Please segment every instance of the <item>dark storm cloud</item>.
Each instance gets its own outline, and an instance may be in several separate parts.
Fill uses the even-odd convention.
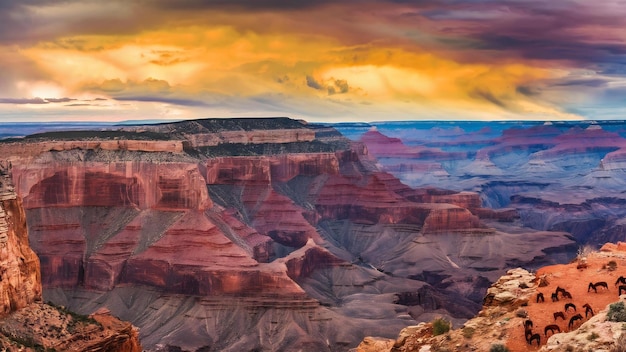
[[[115,0],[104,2],[92,0],[85,1],[75,0],[62,1],[46,0],[0,0],[0,44],[32,44],[42,41],[52,40],[64,36],[91,34],[129,34],[136,33],[149,26],[155,26],[163,19],[158,16],[151,16],[152,12],[150,8],[139,9],[137,4]],[[60,43],[67,45],[73,43]]]
[[[597,64],[619,65],[624,63],[626,58],[626,44],[621,40],[616,40],[626,24],[624,14],[624,6],[618,6],[608,1],[599,7],[586,2],[563,1],[553,2],[527,1],[510,1],[504,2],[484,1],[475,6],[484,14],[476,16],[476,20],[470,17],[467,10],[472,5],[464,4],[466,17],[462,19],[463,24],[470,27],[465,36],[477,40],[478,49],[489,50],[503,53],[507,56],[518,56],[530,59],[570,61],[580,65]],[[449,11],[450,16],[455,12]]]
[[[318,6],[329,3],[333,3],[336,1],[328,0],[182,0],[178,1],[164,0],[153,0],[152,3],[157,6],[165,8],[186,9],[204,9],[227,8],[235,8],[253,10],[283,10],[304,9]],[[344,0],[343,2],[347,3],[366,2],[357,0]]]

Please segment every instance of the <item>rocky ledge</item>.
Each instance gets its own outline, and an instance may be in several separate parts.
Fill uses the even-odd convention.
[[[495,345],[501,345],[511,352],[534,351],[569,351],[617,351],[626,345],[626,336],[624,326],[626,315],[623,304],[626,298],[618,288],[619,278],[623,276],[626,266],[626,244],[608,244],[599,251],[587,253],[582,251],[576,260],[569,264],[544,267],[533,273],[521,268],[510,270],[489,288],[482,309],[477,316],[458,326],[434,336],[434,324],[442,322],[437,320],[404,328],[396,339],[366,337],[353,352],[416,352],[439,351],[489,351]],[[588,288],[591,281],[596,288]],[[551,300],[552,293],[557,296]],[[530,323],[530,329],[524,328]],[[527,336],[525,330],[531,331]]]

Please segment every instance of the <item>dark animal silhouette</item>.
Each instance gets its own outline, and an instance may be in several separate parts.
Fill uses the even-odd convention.
[[[626,285],[626,278],[622,276],[621,276],[616,280],[615,285],[616,286],[619,284],[617,283],[622,284]]]
[[[561,293],[567,291],[559,286],[558,285],[555,291],[556,295],[557,293],[557,296],[560,291]]]
[[[571,293],[570,293],[567,291],[563,290],[562,293],[563,298],[567,298],[572,299],[572,297]]]
[[[558,294],[557,293],[552,293],[551,296],[552,303],[553,302],[559,301],[558,296]]]
[[[626,293],[626,285],[621,285],[618,287],[619,291],[618,295],[621,295],[622,294],[622,290],[624,290]]]
[[[540,302],[545,302],[543,293],[539,292],[541,293],[538,293],[536,299],[536,303],[539,303],[540,299],[542,301]]]
[[[532,335],[528,341],[529,344],[532,344],[532,341],[535,340],[537,341],[537,346],[541,345],[540,344],[540,335],[537,333],[536,333]]]
[[[607,282],[601,281],[602,282],[597,282],[594,284],[594,288],[603,287],[608,290],[608,286]]]
[[[526,328],[528,329],[525,329],[525,338],[528,343],[529,343],[530,339],[533,334],[532,330],[530,328]]]
[[[564,307],[565,307],[565,312],[567,312],[570,307],[574,309],[574,311],[577,311],[576,306],[572,303],[566,303]]]
[[[571,317],[568,325],[568,329],[572,330],[571,329],[574,325],[574,323],[578,320],[582,320],[583,318],[581,314],[577,314],[572,317]]]
[[[564,313],[559,311],[560,312],[554,312],[553,314],[555,321],[556,321],[558,317],[561,317],[564,321],[565,319]]]
[[[525,319],[524,325],[525,329],[529,329],[533,327],[533,323],[532,320],[528,319],[526,321]]]
[[[587,318],[588,314],[591,313],[591,316],[594,316],[594,313],[590,305],[586,303],[586,304],[582,306],[585,308],[585,318]]]
[[[544,329],[544,334],[547,338],[547,332],[550,331],[551,331],[553,335],[556,332],[554,332],[555,330],[560,333],[561,331],[560,327],[558,325],[552,324],[551,325],[547,325]]]
[[[594,292],[598,293],[597,292],[597,290],[595,286],[591,281],[588,286],[588,292],[590,292],[593,288]]]

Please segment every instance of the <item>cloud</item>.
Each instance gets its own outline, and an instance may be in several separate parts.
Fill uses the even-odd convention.
[[[121,101],[128,101],[151,102],[156,102],[172,104],[185,106],[198,107],[206,107],[210,105],[201,101],[188,99],[178,98],[174,98],[159,96],[121,96],[116,98],[116,100]]]
[[[318,90],[321,90],[325,88],[313,77],[309,75],[307,75],[306,78],[306,85],[311,88]]]
[[[0,104],[14,104],[18,105],[33,104],[38,105],[54,103],[60,103],[69,102],[77,99],[65,98],[42,98],[36,97],[34,98],[0,98]]]
[[[492,93],[490,91],[486,91],[478,89],[470,93],[471,96],[475,98],[482,99],[502,108],[507,109],[509,108],[507,104],[501,99],[497,97]]]
[[[27,104],[46,104],[50,103],[46,100],[41,98],[0,98],[0,104],[16,104],[20,105]]]

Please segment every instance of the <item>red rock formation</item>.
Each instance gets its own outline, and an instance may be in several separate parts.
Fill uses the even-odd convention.
[[[78,206],[99,206],[110,207],[117,206],[136,207],[142,209],[152,208],[173,210],[182,209],[206,209],[212,205],[207,192],[204,179],[197,165],[188,163],[167,163],[121,162],[115,163],[94,162],[78,164],[66,163],[42,164],[17,164],[12,171],[17,193],[23,198],[27,209],[55,206],[59,207]]]
[[[40,275],[40,266],[38,257],[30,247],[29,242],[25,213],[20,200],[13,190],[8,177],[3,174],[0,177],[0,314],[3,315],[24,307],[33,302],[41,300],[42,289]]]

